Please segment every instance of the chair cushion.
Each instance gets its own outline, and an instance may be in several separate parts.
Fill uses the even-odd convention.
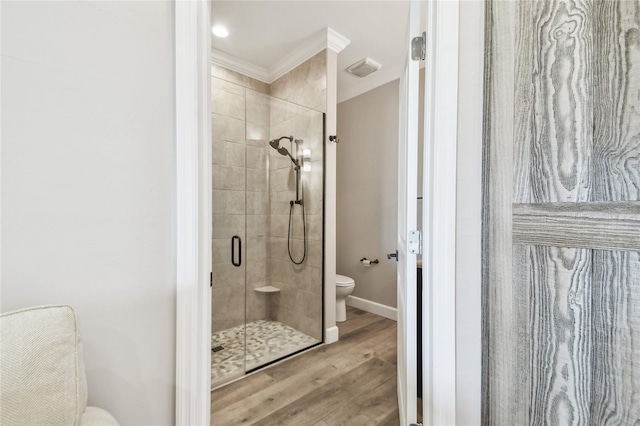
[[[88,406],[85,411],[82,415],[80,421],[80,426],[117,426],[118,424],[114,417],[108,412],[100,408]]]
[[[86,384],[81,383],[80,364],[78,350],[79,341],[76,317],[72,307],[58,305],[31,308],[7,313],[0,315],[0,422],[4,425],[43,425],[54,424],[77,425],[84,407],[86,395],[81,395]]]

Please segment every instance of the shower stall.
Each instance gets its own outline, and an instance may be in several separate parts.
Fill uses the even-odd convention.
[[[259,90],[214,77],[212,86],[213,108],[213,178],[212,361],[212,387],[218,386],[268,364],[322,342],[323,330],[324,118],[324,113],[271,96],[268,89]]]

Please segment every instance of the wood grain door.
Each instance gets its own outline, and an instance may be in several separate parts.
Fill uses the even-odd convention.
[[[487,30],[485,115],[483,245],[483,423],[489,425],[640,425],[640,2],[636,0],[547,1],[491,2],[487,4]]]

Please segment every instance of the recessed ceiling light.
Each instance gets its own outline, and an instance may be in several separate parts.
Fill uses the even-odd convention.
[[[225,38],[227,37],[229,33],[227,29],[224,26],[220,25],[215,25],[212,29],[212,33],[216,36],[218,37]]]

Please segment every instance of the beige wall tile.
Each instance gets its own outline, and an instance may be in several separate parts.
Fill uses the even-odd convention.
[[[305,206],[305,212],[308,214],[322,214],[323,210],[323,191],[322,172],[321,170],[322,164],[318,162],[312,162],[312,170],[308,172],[302,172],[302,182]]]
[[[211,67],[212,76],[228,82],[240,85],[246,88],[249,88],[262,93],[269,94],[270,89],[269,84],[262,82],[241,74],[213,64]]]
[[[287,237],[277,237],[271,236],[270,241],[270,254],[272,259],[278,259],[282,262],[287,256]]]
[[[227,191],[219,189],[213,189],[212,204],[212,214],[221,214],[226,212],[227,202]]]
[[[246,163],[245,156],[245,145],[243,144],[231,142],[225,142],[226,160],[226,165],[236,167],[245,167]]]
[[[270,192],[270,210],[271,214],[276,215],[281,215],[286,214],[288,215],[290,207],[290,201],[295,200],[295,191],[281,191],[277,192]]]
[[[222,239],[212,239],[212,258],[214,266],[222,264],[230,264],[230,260],[231,240],[226,238]]]
[[[245,96],[235,94],[219,89],[212,87],[212,93],[211,111],[214,113],[243,120],[245,120]]]
[[[307,215],[308,236],[310,240],[322,241],[322,230],[323,224],[322,215],[316,214]]]
[[[269,224],[267,215],[247,215],[247,237],[269,237]]]
[[[268,319],[270,316],[270,308],[269,304],[271,296],[269,294],[259,293],[254,291],[250,291],[247,295],[247,308],[246,313],[248,322],[254,321],[262,319]],[[267,283],[257,283],[261,286],[267,285]]]
[[[232,264],[230,260],[231,239],[225,239],[227,242],[227,247],[221,247],[221,252],[223,256],[226,252],[226,263],[218,263],[213,265],[213,288],[226,287],[234,287],[239,292],[244,292],[245,276],[245,269],[243,266],[237,267]]]
[[[270,176],[270,192],[282,191],[295,190],[295,172],[292,167],[282,168],[284,169],[275,170],[271,171]],[[289,166],[291,163],[289,160]]]
[[[248,145],[261,146],[266,146],[269,139],[269,127],[264,125],[254,124],[256,123],[246,122],[246,137]]]
[[[291,167],[291,163],[290,158],[279,155],[275,150],[271,149],[269,152],[269,170],[271,171],[283,169]]]
[[[231,328],[244,324],[244,309],[239,310],[225,313],[219,313],[214,311],[214,314],[212,324],[212,333],[213,333]]]
[[[214,139],[212,145],[212,165],[227,165],[226,150],[226,142],[222,140],[218,139]]]
[[[244,96],[245,89],[243,86],[226,81],[222,79],[213,76],[211,80],[212,84],[212,92],[217,89],[218,90],[222,90],[229,93],[236,95]]]
[[[234,215],[222,214],[213,216],[213,239],[219,239],[230,238],[237,235],[243,238],[245,229],[245,215]]]
[[[270,220],[270,229],[272,237],[282,237],[287,238],[289,215],[288,217],[288,210],[286,215],[281,214],[275,215],[272,214]]]
[[[257,92],[251,90],[247,90],[246,95],[247,102],[246,103],[246,120],[249,122],[265,126],[270,125],[270,96]]]
[[[241,143],[245,143],[245,124],[244,120],[213,113],[212,118],[212,136],[214,139],[218,139],[226,141]]]
[[[262,170],[246,169],[247,175],[246,187],[247,191],[258,192],[267,192],[267,186],[266,175],[265,171]]]
[[[267,167],[266,156],[266,146],[247,146],[246,150],[247,168],[259,170],[263,171],[263,177],[267,177],[266,171]]]
[[[272,257],[270,260],[270,277],[273,284],[275,287],[275,283],[285,283],[291,271],[288,263],[289,259],[285,262],[283,257],[277,259]]]
[[[247,192],[247,214],[269,214],[269,198],[267,192]]]
[[[245,168],[241,167],[233,167],[217,165],[212,166],[213,181],[212,184],[214,189],[239,190],[245,190]]]
[[[321,268],[322,266],[322,241],[308,240],[308,254],[307,263],[310,267],[314,267]]]
[[[268,256],[268,237],[247,237],[246,250],[244,259],[249,263],[266,260]]]
[[[255,261],[248,261],[246,265],[246,280],[247,284],[252,285],[255,283],[268,283],[270,280],[268,274],[268,259],[255,259]]]
[[[326,53],[324,50],[308,60],[295,69],[286,74],[271,84],[271,95],[277,98],[310,108],[324,111],[325,100],[322,98],[323,92],[326,88]]]
[[[228,190],[226,196],[227,203],[225,213],[229,214],[238,215],[245,215],[246,211],[245,191],[236,191]]]

